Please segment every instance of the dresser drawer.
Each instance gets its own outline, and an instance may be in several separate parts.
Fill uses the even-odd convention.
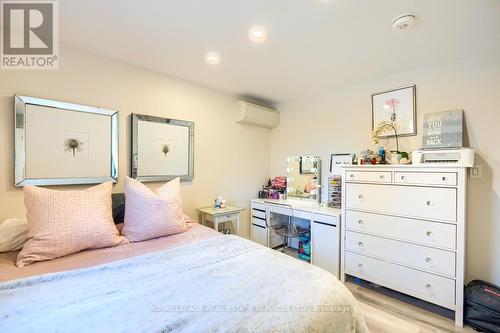
[[[456,189],[452,188],[440,188],[408,186],[346,183],[345,204],[347,209],[361,210],[380,213],[400,215],[408,217],[456,222],[457,206],[457,196]]]
[[[440,173],[436,172],[395,172],[394,182],[397,183],[422,184],[423,185],[442,185],[457,186],[457,173],[447,172]]]
[[[372,282],[385,285],[401,292],[453,309],[455,304],[455,280],[442,277],[405,267],[385,261],[376,259],[353,253],[345,252],[345,272],[350,275],[357,276]]]
[[[265,219],[266,217],[265,211],[260,210],[256,209],[252,209],[252,215],[253,217],[257,217],[260,218]]]
[[[214,216],[206,214],[206,220],[210,222],[216,222],[213,220],[217,219],[217,222],[220,223],[236,220],[236,215],[234,214],[220,215]]]
[[[251,208],[253,209],[262,210],[260,211],[265,211],[266,209],[266,205],[262,203],[252,202],[251,204]]]
[[[313,216],[313,220],[316,222],[318,222],[335,226],[338,224],[337,218],[335,216],[331,216],[322,214],[314,213]]]
[[[392,182],[392,172],[388,171],[346,171],[346,181],[351,182],[349,181],[373,182],[377,182],[388,183]]]
[[[389,260],[405,265],[407,265],[437,273],[455,277],[455,253],[449,251],[431,248],[379,237],[375,236],[346,231],[345,238],[345,248],[348,250]]]
[[[271,213],[275,213],[287,216],[291,216],[300,218],[308,220],[311,220],[312,216],[312,212],[308,211],[310,212],[294,209],[290,209],[292,208],[282,205],[283,206],[277,205],[270,205],[269,208],[269,212]]]
[[[265,219],[258,218],[254,217],[252,217],[252,224],[255,225],[265,228],[267,228],[266,222]]]
[[[436,246],[452,250],[456,250],[456,225],[450,224],[424,221],[398,217],[346,210],[345,215],[345,222],[347,230],[364,232],[394,238],[405,241],[409,241],[427,245]]]

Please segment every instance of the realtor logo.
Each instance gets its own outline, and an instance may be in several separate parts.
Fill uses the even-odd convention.
[[[54,1],[1,1],[1,42],[0,69],[58,69],[58,2]]]

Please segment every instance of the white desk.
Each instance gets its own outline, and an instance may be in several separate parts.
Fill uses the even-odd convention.
[[[338,209],[322,206],[318,204],[299,200],[285,200],[255,199],[251,201],[251,240],[272,248],[279,244],[281,238],[267,227],[270,225],[269,220],[272,214],[278,214],[296,217],[310,221],[311,237],[311,264],[324,268],[339,278],[340,260],[340,220],[341,211]]]
[[[207,221],[212,223],[215,230],[219,232],[219,224],[232,221],[235,221],[236,236],[239,234],[240,224],[240,213],[246,209],[232,206],[228,206],[224,209],[216,209],[212,207],[208,207],[202,208],[197,209],[198,215],[198,219],[201,225],[206,225]]]

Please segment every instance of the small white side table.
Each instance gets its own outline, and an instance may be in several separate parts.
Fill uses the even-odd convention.
[[[239,233],[240,223],[240,213],[246,209],[242,208],[232,206],[228,206],[223,209],[214,209],[213,207],[209,207],[201,208],[197,209],[199,223],[205,226],[207,221],[213,223],[213,229],[219,231],[218,227],[220,223],[235,221],[236,225],[236,235],[240,234]]]

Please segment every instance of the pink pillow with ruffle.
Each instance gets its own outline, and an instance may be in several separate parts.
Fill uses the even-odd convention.
[[[125,182],[125,194],[126,200],[124,224],[122,231],[122,235],[133,242],[141,241],[176,234],[186,231],[189,227],[183,213],[183,205],[180,193],[180,179],[177,178],[161,186],[155,193],[143,184],[132,178],[126,177]]]

